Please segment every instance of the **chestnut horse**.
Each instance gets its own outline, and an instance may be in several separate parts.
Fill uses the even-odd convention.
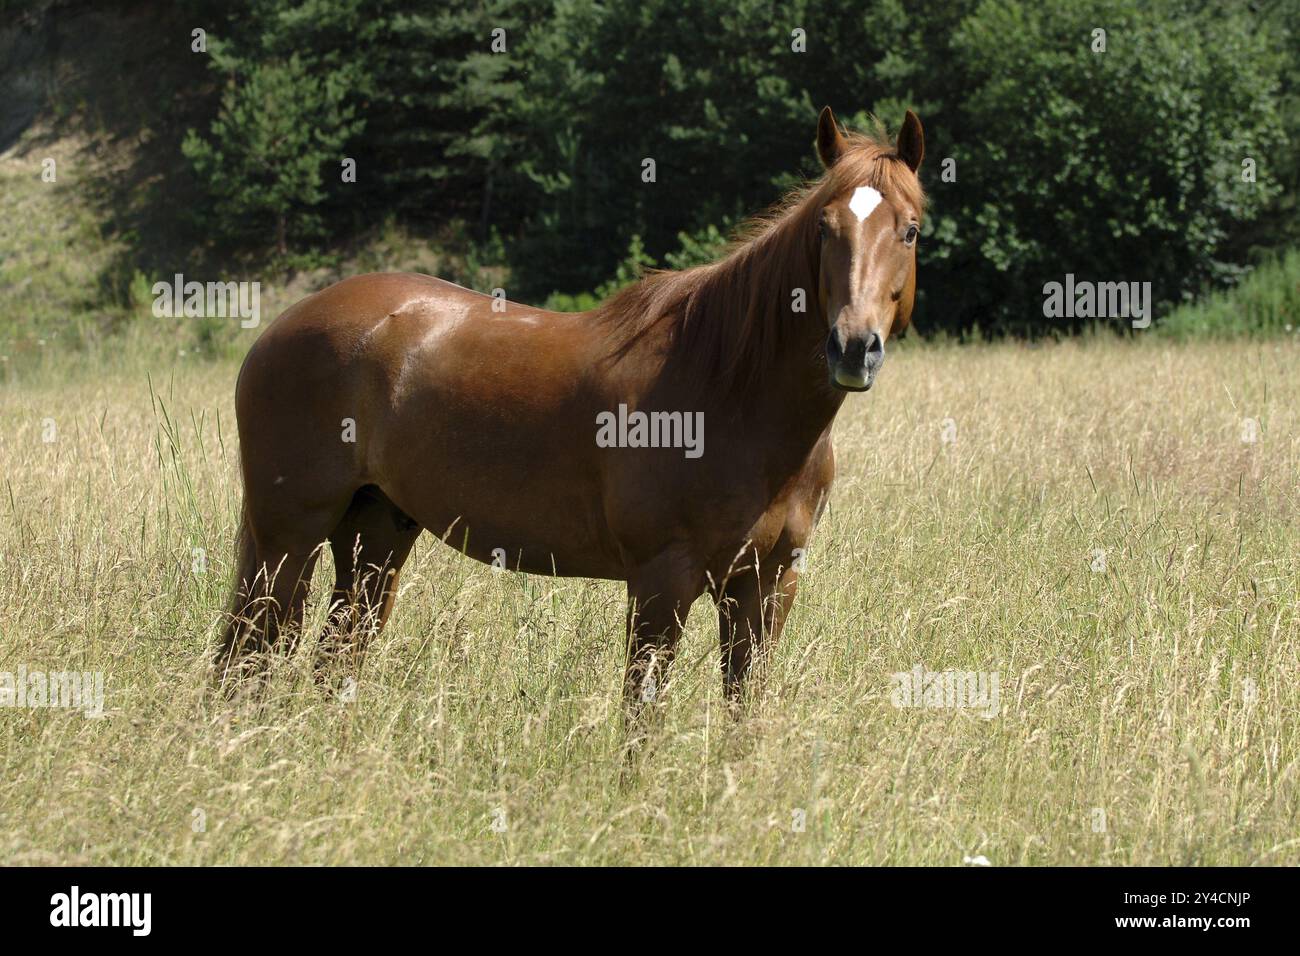
[[[628,597],[625,699],[633,715],[662,688],[685,617],[696,598],[707,591],[718,607],[724,691],[729,701],[739,700],[747,673],[771,651],[795,596],[802,555],[834,479],[831,425],[847,393],[869,390],[884,360],[886,340],[908,324],[915,290],[915,247],[925,200],[916,173],[924,154],[922,125],[909,110],[895,144],[842,132],[828,107],[820,115],[816,144],[826,175],[786,199],[720,261],[684,271],[651,273],[587,314],[554,313],[488,296],[421,274],[368,274],[345,279],[291,306],[268,327],[248,353],[237,381],[236,404],[245,494],[233,605],[217,662],[222,682],[298,631],[318,547],[328,539],[337,572],[330,618],[317,660],[322,667],[342,657],[357,667],[366,639],[379,631],[392,610],[400,570],[424,528],[471,557],[520,571],[626,581]],[[660,442],[623,425],[638,413],[659,413]],[[699,447],[682,449],[682,421],[704,426]]]

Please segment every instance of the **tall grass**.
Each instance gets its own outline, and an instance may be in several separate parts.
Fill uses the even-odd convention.
[[[700,601],[688,623],[660,731],[640,773],[621,783],[620,685],[623,590],[614,583],[496,574],[423,537],[406,569],[392,623],[373,648],[351,701],[317,692],[301,657],[279,667],[263,705],[227,705],[208,694],[205,672],[225,596],[239,491],[230,406],[234,363],[179,363],[162,372],[132,357],[88,375],[68,370],[0,383],[0,669],[104,671],[109,715],[100,721],[60,710],[0,708],[0,842],[10,863],[874,863],[959,865],[967,855],[1003,864],[1299,864],[1296,692],[1300,671],[1300,343],[1189,345],[1101,340],[1055,346],[905,347],[892,353],[876,392],[850,399],[837,426],[838,481],[768,685],[738,723],[722,712],[713,610]],[[962,709],[894,707],[891,676],[916,666],[997,673],[1001,705],[992,719]],[[332,577],[328,562],[317,573],[317,598]]]

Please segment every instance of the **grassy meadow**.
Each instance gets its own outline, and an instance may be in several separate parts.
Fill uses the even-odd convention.
[[[324,695],[310,681],[308,647],[276,670],[262,704],[227,704],[208,692],[207,665],[226,597],[239,487],[231,402],[236,363],[178,357],[165,369],[124,353],[113,361],[58,358],[0,376],[0,669],[103,671],[107,716],[52,709],[0,707],[0,851],[10,864],[963,864],[1300,864],[1300,729],[1300,343],[1290,339],[1213,344],[1095,338],[1043,347],[905,343],[893,351],[872,394],[850,398],[836,426],[839,478],[766,688],[737,722],[722,709],[713,608],[703,599],[689,619],[661,727],[639,774],[620,781],[623,589],[618,584],[493,573],[424,536],[406,568],[393,621],[373,647],[353,700]],[[896,708],[890,677],[917,666],[997,674],[1000,694],[996,717],[958,708]],[[317,570],[315,598],[333,578],[328,555]]]

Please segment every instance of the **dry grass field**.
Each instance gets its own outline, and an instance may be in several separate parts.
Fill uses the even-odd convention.
[[[1057,346],[898,347],[870,395],[850,397],[836,427],[839,479],[766,689],[738,722],[722,710],[713,609],[702,600],[692,614],[655,744],[638,775],[620,781],[623,589],[617,584],[493,573],[424,536],[404,575],[397,609],[349,700],[317,691],[304,654],[277,670],[262,704],[229,705],[209,694],[206,670],[227,590],[239,488],[231,402],[236,365],[181,359],[162,372],[128,356],[100,367],[56,359],[28,373],[0,369],[0,672],[103,672],[105,716],[47,707],[0,707],[0,855],[10,864],[964,864],[1300,864],[1300,730],[1300,343],[1194,345],[1088,340]],[[997,676],[997,710],[894,706],[892,676],[917,667]],[[317,572],[317,599],[333,573],[327,558]]]

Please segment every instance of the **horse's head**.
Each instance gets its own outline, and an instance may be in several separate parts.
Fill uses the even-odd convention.
[[[820,248],[819,303],[829,329],[825,350],[832,386],[847,391],[869,390],[883,361],[886,340],[909,323],[915,291],[916,249],[922,214],[923,197],[916,173],[924,154],[924,139],[920,120],[908,110],[894,149],[841,133],[829,106],[820,115],[817,137],[818,152],[828,174],[816,226]]]

